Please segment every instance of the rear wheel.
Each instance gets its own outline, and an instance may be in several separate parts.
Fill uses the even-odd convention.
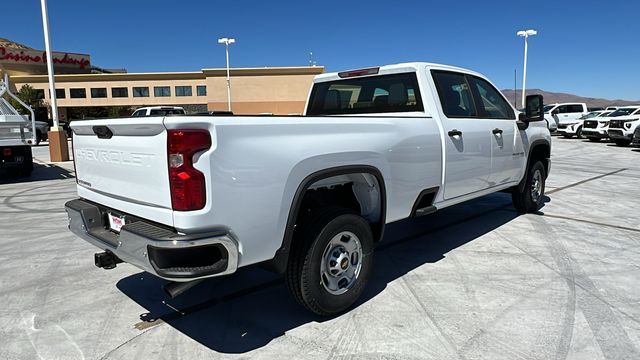
[[[526,174],[525,185],[523,191],[515,190],[512,194],[512,199],[514,206],[519,213],[532,213],[538,211],[542,205],[545,190],[546,172],[545,167],[541,161],[536,161]]]
[[[631,144],[631,140],[621,139],[617,139],[612,141],[618,146],[625,147]]]
[[[306,221],[296,233],[285,277],[288,288],[297,302],[312,312],[324,316],[337,314],[343,312],[355,303],[362,293],[370,275],[372,267],[373,245],[373,237],[368,221],[347,209],[329,208],[319,210]]]

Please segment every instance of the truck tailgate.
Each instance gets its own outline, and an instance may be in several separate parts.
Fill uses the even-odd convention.
[[[167,161],[167,134],[162,117],[149,117],[151,118],[111,119],[75,122],[71,124],[74,134],[73,141],[74,155],[78,185],[86,190],[81,192],[86,198],[95,193],[96,201],[107,198],[115,199],[111,204],[132,204],[158,208],[171,209],[171,200]],[[119,209],[126,212],[128,209]]]

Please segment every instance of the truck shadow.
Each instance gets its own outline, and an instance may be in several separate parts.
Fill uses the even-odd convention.
[[[160,288],[165,281],[145,272],[139,273],[120,280],[117,284],[119,290],[149,311],[141,316],[141,328],[152,326],[160,319],[184,334],[213,350],[224,353],[243,353],[262,347],[291,330],[308,323],[329,320],[311,314],[295,303],[288,293],[282,277],[256,267],[250,267],[228,277],[206,281],[176,299],[169,299]],[[374,271],[364,294],[354,309],[379,295],[390,283],[422,265],[436,262],[446,257],[447,253],[496,229],[520,215],[512,208],[510,194],[498,193],[441,210],[432,215],[416,219],[399,221],[388,225],[383,242],[377,247],[374,259]]]
[[[33,182],[37,181],[58,180],[73,178],[75,177],[73,172],[59,166],[51,164],[43,164],[34,162],[31,176],[26,177],[22,176],[11,176],[5,171],[0,170],[0,184],[19,183]]]

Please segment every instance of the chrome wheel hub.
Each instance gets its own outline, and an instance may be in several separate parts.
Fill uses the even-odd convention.
[[[532,200],[537,203],[541,197],[542,195],[543,187],[543,183],[542,174],[540,170],[536,170],[533,175],[533,179],[531,185],[531,192]]]
[[[328,292],[334,295],[339,295],[348,291],[356,281],[359,275],[362,264],[362,247],[358,238],[354,233],[347,231],[343,231],[334,236],[329,242],[324,250],[320,268],[321,283]]]

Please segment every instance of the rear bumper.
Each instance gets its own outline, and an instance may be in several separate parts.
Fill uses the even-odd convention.
[[[79,237],[99,248],[111,252],[123,261],[162,278],[174,281],[187,281],[231,274],[237,270],[238,262],[238,244],[227,231],[217,231],[185,235],[180,235],[168,228],[128,215],[117,212],[125,217],[125,224],[121,229],[119,234],[108,229],[107,215],[111,210],[89,201],[79,199],[66,202],[65,209],[69,218],[69,229]]]

